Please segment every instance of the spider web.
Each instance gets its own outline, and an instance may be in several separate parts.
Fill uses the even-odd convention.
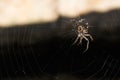
[[[94,80],[92,79],[102,80],[107,79],[114,80],[118,79],[120,75],[119,54],[119,42],[120,39],[119,34],[120,29],[118,28],[119,24],[119,10],[111,12],[110,11],[110,15],[106,14],[108,15],[102,14],[106,16],[104,16],[96,15],[100,17],[96,17],[92,16],[93,13],[83,17],[88,20],[89,24],[97,27],[91,27],[90,30],[91,36],[92,34],[95,40],[92,43],[91,41],[89,49],[86,53],[82,54],[82,52],[85,48],[86,42],[84,41],[82,45],[71,45],[74,41],[76,36],[72,27],[71,24],[66,24],[64,23],[65,19],[63,19],[57,22],[53,23],[44,24],[32,25],[25,26],[19,27],[21,26],[14,27],[12,28],[0,29],[0,38],[1,36],[0,43],[0,80],[40,80],[38,79],[45,80],[50,80],[48,79],[57,80],[67,80],[65,79],[72,80],[77,80],[81,79],[86,80]],[[96,19],[100,18],[101,17],[105,20],[100,23],[99,20],[97,23]],[[110,26],[110,28],[107,32],[107,26]],[[103,30],[101,26],[101,25],[104,26],[104,32]],[[113,23],[110,23],[111,19]],[[108,21],[110,24],[108,25]],[[115,26],[114,28],[112,27]],[[105,36],[100,36],[103,35]]]

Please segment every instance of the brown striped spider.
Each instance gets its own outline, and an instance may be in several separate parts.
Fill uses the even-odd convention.
[[[83,39],[85,39],[87,42],[86,48],[84,52],[86,52],[88,50],[89,46],[89,41],[88,36],[93,42],[93,40],[92,36],[88,33],[88,29],[89,27],[87,22],[85,22],[85,19],[81,19],[77,21],[76,20],[72,20],[76,22],[75,23],[74,26],[78,28],[74,31],[77,33],[77,37],[74,42],[73,44],[77,43],[78,41],[78,45],[81,44]]]

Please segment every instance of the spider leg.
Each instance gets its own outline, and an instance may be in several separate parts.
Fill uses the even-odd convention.
[[[79,43],[78,42],[78,46],[80,44],[82,44],[83,37],[81,35]]]
[[[90,38],[93,42],[93,37],[89,34],[83,34],[86,36],[90,37]]]
[[[88,50],[89,46],[89,41],[85,35],[82,35],[85,40],[87,41],[87,45],[86,48],[83,53],[84,53]]]
[[[79,36],[77,36],[77,37],[73,43],[73,44],[77,43],[77,42],[79,38]]]

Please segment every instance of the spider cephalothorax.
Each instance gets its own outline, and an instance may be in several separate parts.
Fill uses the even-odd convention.
[[[94,39],[92,37],[88,32],[89,27],[87,21],[86,23],[85,19],[81,19],[77,20],[73,19],[74,22],[73,25],[75,29],[76,34],[77,32],[77,37],[74,42],[73,44],[77,43],[78,41],[78,45],[81,44],[83,39],[85,39],[87,42],[86,48],[84,52],[86,52],[88,50],[89,46],[89,41],[88,37],[92,40]]]

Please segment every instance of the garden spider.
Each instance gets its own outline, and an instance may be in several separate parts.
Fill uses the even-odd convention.
[[[88,37],[93,41],[93,39],[92,36],[88,33],[88,29],[89,27],[87,22],[85,22],[85,19],[81,19],[77,21],[77,20],[73,19],[74,22],[74,27],[77,27],[77,29],[75,31],[77,33],[77,38],[75,40],[73,44],[77,43],[78,42],[78,45],[81,44],[83,39],[85,39],[87,41],[86,49],[83,51],[86,52],[88,49],[89,48],[89,40]],[[79,42],[78,41],[79,41]]]

